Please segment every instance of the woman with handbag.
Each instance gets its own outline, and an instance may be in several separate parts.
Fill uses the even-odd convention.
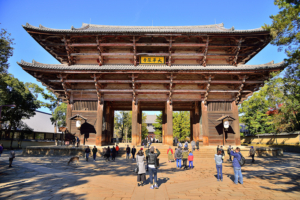
[[[137,178],[138,186],[143,186],[143,185],[146,180],[146,173],[144,160],[145,156],[144,155],[143,148],[141,148],[137,154],[136,158],[137,164],[137,166],[135,170],[137,174]]]

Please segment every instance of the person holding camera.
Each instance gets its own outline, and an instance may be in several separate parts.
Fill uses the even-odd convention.
[[[150,182],[151,186],[150,189],[158,189],[157,178],[158,169],[157,169],[159,164],[158,161],[157,157],[160,155],[160,151],[154,146],[150,147],[152,148],[146,150],[146,152],[145,152],[148,157],[148,166]],[[153,184],[153,180],[154,178],[154,182]],[[156,154],[155,152],[156,150]]]
[[[230,153],[230,155],[234,157],[232,163],[234,170],[234,174],[235,178],[234,183],[237,185],[239,180],[240,184],[243,184],[243,178],[241,170],[241,166],[239,162],[241,159],[240,148],[238,147],[237,146],[234,152],[233,149]]]

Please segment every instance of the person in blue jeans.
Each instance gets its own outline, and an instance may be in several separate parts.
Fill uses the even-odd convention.
[[[234,157],[232,163],[234,170],[234,174],[235,178],[234,183],[237,185],[239,180],[240,184],[243,184],[243,178],[241,170],[241,165],[239,163],[240,159],[241,161],[240,148],[238,147],[234,150],[236,151],[232,151],[231,150],[230,155]]]
[[[217,181],[221,180],[222,181],[223,181],[222,168],[222,161],[223,163],[222,158],[222,152],[220,149],[217,153],[216,155],[215,153],[215,158],[214,158],[215,160],[217,172]]]
[[[177,149],[175,149],[175,155],[174,156],[176,160],[176,164],[177,168],[181,168],[182,153],[182,151],[180,147]]]
[[[160,151],[153,146],[151,148],[146,150],[146,152],[145,152],[148,158],[148,167],[150,182],[151,186],[150,189],[158,189],[157,178],[158,167],[157,158],[160,154]],[[154,183],[153,181],[154,178]],[[155,152],[156,150],[156,154]]]

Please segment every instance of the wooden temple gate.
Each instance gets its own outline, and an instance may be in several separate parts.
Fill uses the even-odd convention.
[[[34,61],[30,63],[23,61],[17,64],[57,95],[62,101],[67,103],[67,129],[87,144],[94,145],[101,145],[110,143],[113,136],[114,118],[114,110],[132,110],[132,144],[141,145],[142,110],[163,110],[163,143],[169,145],[173,144],[173,111],[190,111],[191,131],[191,138],[202,141],[204,145],[229,144],[240,145],[240,139],[238,105],[255,91],[259,89],[268,78],[271,72],[284,69],[283,63],[269,63],[258,65],[245,65],[246,62],[254,56],[270,42],[270,33],[263,29],[241,30],[227,29],[221,24],[203,26],[155,27],[105,26],[85,24],[80,28],[62,29],[52,29],[41,26],[37,27],[27,24],[24,28],[40,45],[58,60],[62,64],[45,64]],[[225,115],[229,115],[235,119],[227,131],[223,131],[223,124],[216,120]],[[71,119],[78,115],[82,117],[80,129],[76,125],[76,121]]]

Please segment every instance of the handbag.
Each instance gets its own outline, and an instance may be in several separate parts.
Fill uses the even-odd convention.
[[[139,166],[137,164],[135,168],[134,167],[134,171],[137,175],[139,171]]]

